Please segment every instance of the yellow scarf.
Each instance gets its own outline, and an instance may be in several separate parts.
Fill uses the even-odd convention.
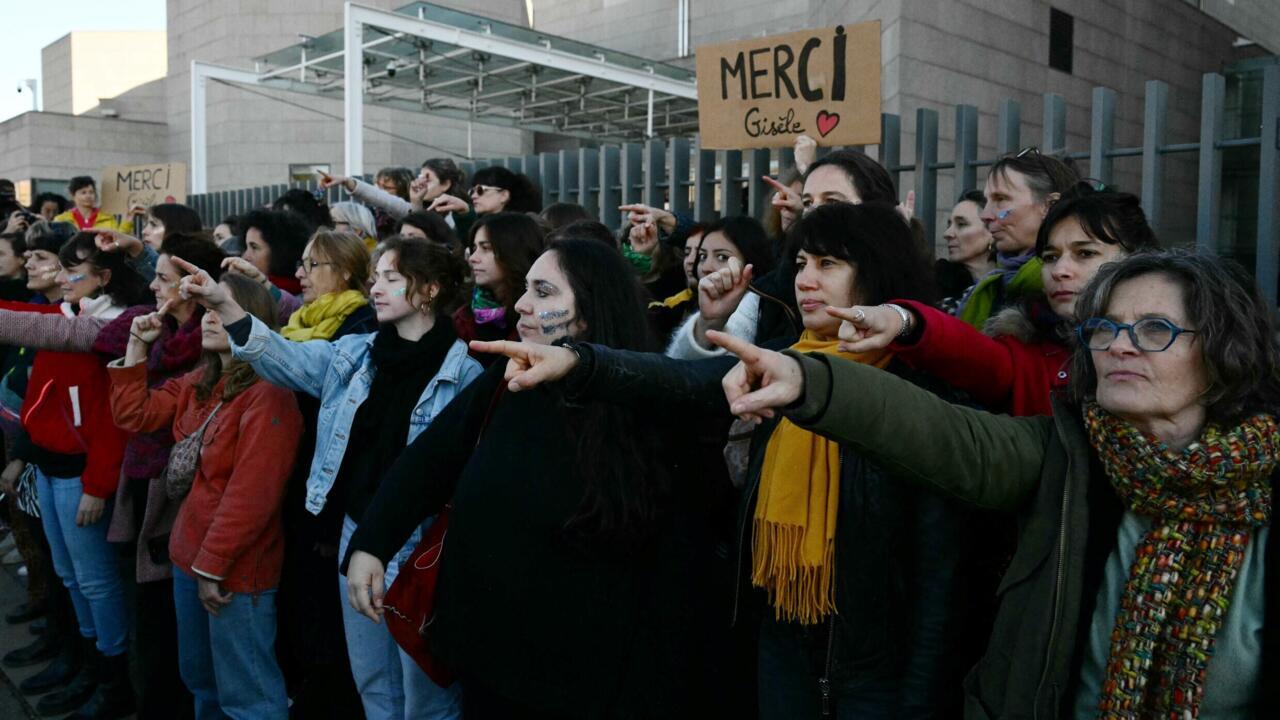
[[[298,309],[290,318],[288,323],[280,333],[288,340],[300,342],[316,339],[330,339],[350,314],[368,303],[368,298],[357,290],[348,290],[338,293],[328,293]]]
[[[677,307],[681,304],[694,299],[694,295],[692,289],[686,289],[661,301],[651,301],[647,307],[654,309],[664,307],[673,309]]]
[[[815,625],[835,610],[832,576],[839,494],[840,452],[838,443],[799,427],[784,417],[770,436],[764,458],[753,525],[752,584],[766,590],[778,620]],[[862,354],[839,353],[837,340],[825,341],[806,330],[792,349],[801,352],[822,352],[883,369],[893,356],[888,350]]]

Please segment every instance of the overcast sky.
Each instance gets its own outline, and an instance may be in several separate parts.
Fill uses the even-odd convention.
[[[0,7],[0,16],[6,29],[4,41],[0,45],[0,122],[32,109],[31,93],[25,86],[20,94],[16,89],[27,77],[41,80],[41,49],[72,31],[97,30],[164,30],[166,26],[165,0],[128,0],[124,2],[104,2],[100,0],[5,0]]]

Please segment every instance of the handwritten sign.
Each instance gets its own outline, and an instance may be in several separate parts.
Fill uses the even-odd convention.
[[[134,205],[149,206],[162,203],[184,203],[186,199],[186,186],[187,170],[184,163],[159,163],[146,165],[124,166],[109,166],[104,169],[101,186],[101,211],[107,214],[123,215]]]
[[[880,22],[876,21],[699,47],[696,52],[696,60],[701,146],[710,149],[728,149],[790,146],[803,133],[826,146],[880,143]]]

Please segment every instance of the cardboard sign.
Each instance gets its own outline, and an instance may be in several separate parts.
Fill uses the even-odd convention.
[[[704,46],[696,49],[696,62],[701,148],[729,149],[791,146],[798,135],[808,135],[824,146],[880,143],[880,120],[881,34],[879,21]]]
[[[104,169],[100,188],[101,212],[112,215],[124,215],[132,205],[149,206],[162,203],[185,203],[186,195],[187,169],[184,163],[158,163],[145,165],[127,166],[109,166]]]

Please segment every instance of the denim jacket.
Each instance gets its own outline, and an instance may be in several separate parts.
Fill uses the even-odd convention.
[[[307,481],[305,506],[310,513],[318,515],[324,506],[342,463],[356,411],[368,396],[375,373],[371,365],[371,350],[375,333],[348,335],[335,341],[315,340],[304,342],[289,341],[271,330],[257,318],[252,318],[252,328],[248,340],[241,346],[230,340],[233,356],[250,364],[261,377],[278,386],[307,393],[320,399],[316,446]],[[459,339],[450,349],[437,373],[424,388],[410,420],[408,441],[412,442],[458,393],[482,373],[481,365],[467,355],[467,346]]]

